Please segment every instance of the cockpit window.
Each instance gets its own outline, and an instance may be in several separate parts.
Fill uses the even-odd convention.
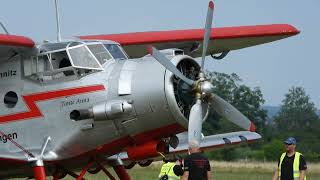
[[[77,79],[99,71],[104,71],[104,67],[101,65],[106,65],[108,60],[115,59],[127,59],[127,56],[123,50],[119,45],[112,42],[86,41],[71,41],[69,42],[49,43],[41,45],[39,48],[41,52],[35,56],[28,58],[24,60],[24,75],[29,78],[33,80],[38,81],[45,83],[53,83],[57,81],[63,81]]]
[[[100,64],[104,64],[107,60],[112,59],[111,55],[108,52],[105,47],[101,44],[90,44],[92,45],[87,45],[87,46],[97,59],[100,63]]]
[[[111,54],[112,55],[114,59],[127,59],[126,55],[125,55],[117,44],[104,44],[104,45]]]
[[[64,58],[59,62],[59,69],[62,69],[63,68],[72,66],[69,60],[70,59]],[[72,69],[70,70],[63,71],[63,72],[65,76],[69,76],[74,75],[74,71]]]
[[[79,45],[77,46],[69,47],[67,50],[72,61],[74,67],[89,69],[101,69],[100,64],[98,63],[96,59],[93,55],[88,49],[85,45]]]

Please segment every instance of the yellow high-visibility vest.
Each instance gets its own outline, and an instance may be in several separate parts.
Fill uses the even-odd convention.
[[[300,176],[300,172],[299,168],[300,160],[301,153],[297,152],[295,152],[295,156],[293,164],[293,174],[294,180],[298,180]],[[283,153],[280,158],[280,160],[278,170],[279,170],[278,173],[279,180],[280,180],[281,176],[281,167],[284,157],[285,159],[286,153]],[[306,180],[306,176],[305,174],[304,180]]]
[[[159,180],[162,176],[166,175],[168,176],[168,180],[179,180],[181,179],[177,176],[175,174],[173,170],[173,168],[175,165],[175,163],[171,162],[170,162],[163,164],[163,165],[161,169],[160,173],[158,177],[159,177]]]

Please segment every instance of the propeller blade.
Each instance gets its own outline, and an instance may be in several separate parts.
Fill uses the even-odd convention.
[[[190,79],[189,79],[185,76],[171,63],[169,59],[155,48],[150,46],[149,48],[148,46],[148,52],[161,64],[168,70],[177,76],[182,80],[191,86],[194,84],[194,81]]]
[[[202,104],[200,99],[197,99],[197,101],[192,107],[190,111],[189,119],[188,132],[188,141],[190,146],[190,142],[195,141],[196,141],[200,144],[201,139],[202,127],[202,123],[204,115],[203,116]]]
[[[211,107],[219,114],[230,121],[244,129],[247,130],[254,132],[255,132],[256,128],[254,124],[246,117],[243,114],[230,104],[218,96],[214,94],[212,94],[211,102],[212,106]]]
[[[209,41],[209,40],[211,33],[212,21],[213,17],[214,3],[211,1],[210,0],[208,7],[207,15],[206,20],[205,29],[205,33],[203,41],[203,49],[202,56],[201,69],[205,68],[204,67],[204,62],[206,54]]]

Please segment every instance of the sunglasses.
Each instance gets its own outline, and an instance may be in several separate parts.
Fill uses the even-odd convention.
[[[294,145],[291,143],[285,143],[285,145]]]

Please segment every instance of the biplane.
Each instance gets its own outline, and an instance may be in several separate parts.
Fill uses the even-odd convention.
[[[115,179],[104,166],[113,167],[119,179],[130,179],[125,169],[136,165],[147,166],[161,154],[167,155],[187,152],[189,140],[197,140],[205,150],[254,141],[262,137],[255,130],[254,124],[233,106],[212,92],[213,85],[207,78],[203,69],[205,57],[210,55],[214,58],[221,59],[231,51],[271,42],[297,35],[300,31],[291,25],[280,24],[211,28],[214,3],[209,2],[206,24],[204,29],[190,29],[178,30],[78,36],[71,40],[62,40],[58,37],[56,42],[35,43],[31,38],[7,33],[0,34],[0,94],[3,100],[0,104],[0,178],[23,177],[33,177],[38,180],[44,180],[48,175],[60,180],[68,174],[80,180],[86,172],[95,173],[103,170],[110,179]],[[202,136],[202,124],[212,110],[244,129],[244,131]],[[75,170],[81,170],[79,174],[74,173]],[[200,61],[195,58],[202,57]]]

